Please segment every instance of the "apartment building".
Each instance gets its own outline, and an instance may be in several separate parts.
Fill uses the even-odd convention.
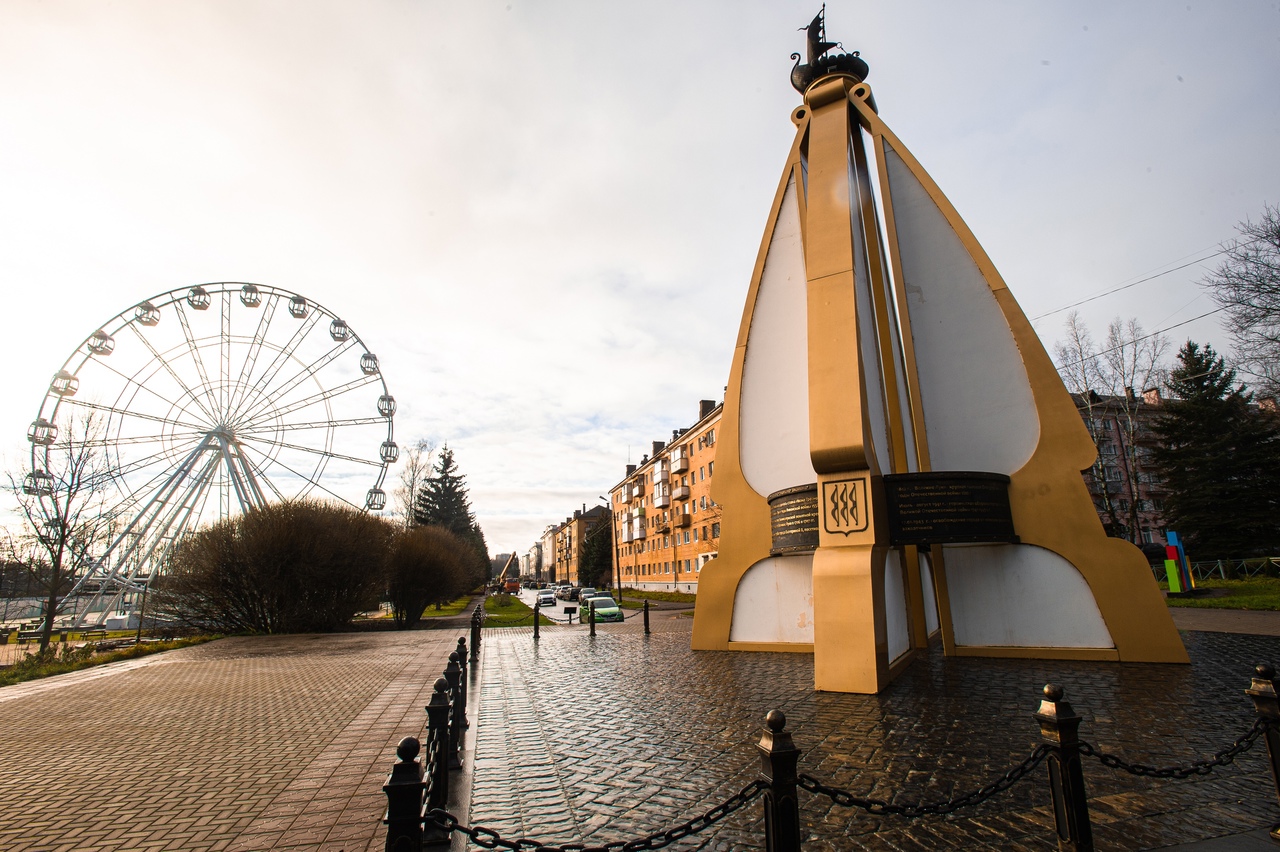
[[[573,515],[554,528],[554,546],[557,581],[579,586],[579,566],[583,556],[586,540],[602,524],[607,524],[609,517],[609,509],[604,506],[597,506],[587,510],[584,503],[582,510],[575,510]]]
[[[626,476],[609,490],[614,539],[614,574],[624,586],[645,590],[696,592],[701,567],[717,554],[720,535],[720,509],[710,498],[710,486],[714,471],[716,432],[724,406],[712,400],[700,401],[698,421],[688,428],[674,430],[670,442],[653,441],[652,454],[644,456],[638,465],[627,465]]]
[[[520,557],[521,573],[522,580],[527,582],[542,583],[543,579],[542,545],[539,540],[533,544],[529,551]]]
[[[1159,416],[1162,399],[1159,389],[1148,390],[1139,395],[1127,388],[1124,396],[1099,395],[1093,392],[1071,395],[1098,449],[1098,456],[1093,466],[1082,473],[1100,518],[1108,534],[1142,544],[1164,545],[1166,529],[1162,511],[1167,491],[1150,464],[1151,455],[1158,442],[1151,423]]]
[[[541,581],[552,583],[565,581],[556,561],[556,530],[558,525],[552,524],[545,529],[539,542],[539,548],[542,560],[542,574]]]

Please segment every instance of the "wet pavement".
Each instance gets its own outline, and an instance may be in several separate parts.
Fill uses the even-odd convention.
[[[421,734],[432,686],[462,630],[239,637],[0,688],[0,851],[81,852],[88,850],[291,850],[298,852],[382,849],[386,833],[381,821],[386,802],[382,787],[400,737]]]
[[[1033,715],[1045,682],[1059,682],[1082,717],[1081,737],[1131,761],[1160,766],[1200,760],[1231,744],[1253,721],[1252,703],[1242,694],[1257,661],[1280,661],[1280,638],[1205,632],[1183,633],[1193,664],[1186,666],[944,658],[936,649],[878,697],[813,692],[811,657],[804,655],[690,651],[690,619],[659,612],[647,638],[638,622],[600,626],[593,641],[584,627],[543,628],[536,646],[530,629],[487,630],[471,819],[508,837],[527,836],[550,843],[599,843],[632,838],[670,827],[719,803],[756,777],[761,724],[769,709],[782,709],[802,754],[800,770],[853,793],[903,804],[948,798],[990,782],[1023,759],[1041,741]],[[1144,780],[1089,760],[1084,769],[1098,849],[1150,849],[1250,832],[1280,820],[1262,744],[1227,768],[1182,781]],[[802,820],[810,834],[805,849],[1055,849],[1045,768],[1041,767],[1011,790],[952,817],[874,817],[801,792]],[[720,824],[671,848],[721,850],[762,848],[760,806],[755,802]]]
[[[530,627],[485,631],[483,662],[472,685],[467,767],[451,781],[453,812],[510,836],[526,835],[556,843],[612,841],[664,829],[713,807],[756,777],[761,722],[769,709],[782,709],[803,755],[800,769],[852,792],[900,803],[946,798],[988,782],[1027,755],[1039,740],[1033,715],[1044,681],[1059,681],[1085,719],[1081,735],[1101,748],[1155,766],[1207,757],[1232,741],[1252,720],[1251,704],[1242,694],[1254,662],[1280,659],[1280,637],[1186,632],[1192,667],[945,659],[937,652],[918,662],[880,697],[814,693],[808,655],[691,652],[689,613],[657,609],[647,638],[639,618],[599,627],[594,641],[583,626],[545,628],[535,647]],[[236,638],[0,689],[0,850],[261,850],[348,852],[383,848],[383,783],[400,737],[421,732],[432,683],[465,625],[465,615],[450,630]],[[1259,829],[1280,819],[1261,748],[1209,776],[1176,782],[1142,780],[1090,762],[1085,771],[1098,849],[1152,849],[1220,837],[1201,849],[1260,848],[1271,843]],[[958,816],[910,821],[842,809],[801,792],[808,849],[1054,849],[1046,783],[1042,767],[1013,790]],[[759,801],[708,830],[668,849],[761,849]]]

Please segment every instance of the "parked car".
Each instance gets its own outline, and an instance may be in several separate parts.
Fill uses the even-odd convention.
[[[541,607],[554,607],[556,604],[556,599],[554,594],[549,591],[540,591],[537,596],[537,605]]]
[[[595,595],[587,598],[580,603],[579,612],[580,620],[585,623],[588,619],[590,610],[593,606],[595,610],[595,621],[600,622],[621,622],[625,619],[620,607],[609,593],[596,593]]]

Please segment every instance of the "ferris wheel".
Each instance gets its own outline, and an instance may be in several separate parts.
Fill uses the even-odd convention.
[[[385,508],[384,479],[399,452],[393,436],[394,397],[388,392],[377,358],[344,320],[313,301],[280,288],[237,282],[223,282],[173,290],[146,300],[114,316],[88,336],[56,372],[29,431],[32,465],[22,490],[41,498],[56,498],[59,435],[92,420],[93,432],[80,438],[102,453],[113,529],[98,551],[89,554],[68,600],[76,599],[76,624],[99,619],[147,587],[175,543],[187,532],[269,502],[316,496],[375,512]]]

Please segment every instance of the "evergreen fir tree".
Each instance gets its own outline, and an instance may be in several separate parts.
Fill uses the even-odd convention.
[[[1168,387],[1177,397],[1167,401],[1165,411],[1152,425],[1161,442],[1153,454],[1156,468],[1170,492],[1164,511],[1169,526],[1184,537],[1193,558],[1210,559],[1272,554],[1280,550],[1280,423],[1274,413],[1258,409],[1245,385],[1236,383],[1236,374],[1211,347],[1189,341],[1179,350],[1177,367],[1171,372]]]
[[[464,475],[459,473],[452,450],[445,444],[441,449],[432,475],[425,479],[414,501],[413,520],[416,525],[433,525],[443,527],[458,536],[476,552],[472,581],[479,584],[487,577],[489,560],[485,539],[471,508]]]

